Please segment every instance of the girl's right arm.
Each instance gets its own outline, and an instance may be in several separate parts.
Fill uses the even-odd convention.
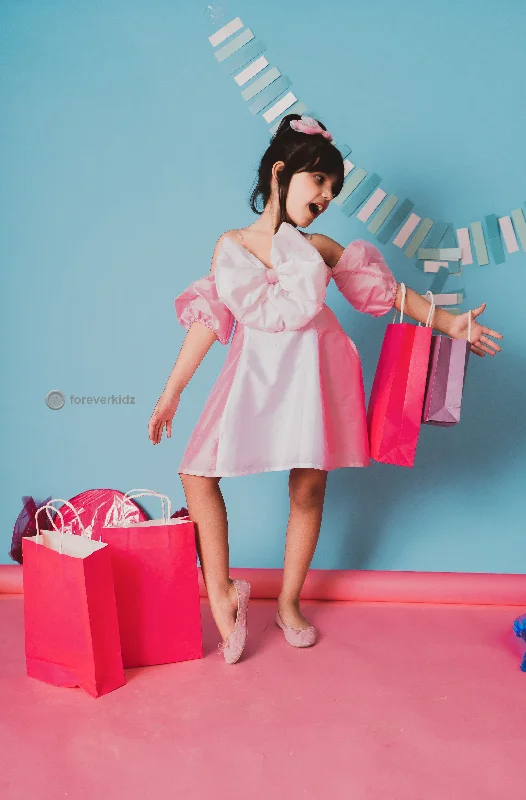
[[[198,292],[193,305],[191,301],[184,306],[184,310],[178,315],[180,320],[188,330],[177,359],[160,398],[156,405],[148,427],[149,437],[153,444],[160,443],[165,425],[168,439],[172,436],[172,421],[180,400],[180,396],[212,345],[218,338],[226,344],[226,329],[229,325],[230,312],[225,308],[219,308],[215,299],[208,306],[205,297]],[[210,273],[214,274],[217,256],[222,240],[227,234],[223,234],[218,241],[214,251]],[[193,295],[190,287],[182,296]],[[210,291],[208,285],[204,289]]]

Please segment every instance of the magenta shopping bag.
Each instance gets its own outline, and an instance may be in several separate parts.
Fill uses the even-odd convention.
[[[23,538],[24,629],[27,675],[55,686],[82,688],[95,698],[124,685],[125,681],[120,643],[116,604],[109,547],[102,542],[92,541],[86,536],[74,535],[65,531],[62,516],[52,503],[68,503],[59,499],[40,508],[36,514],[37,536]],[[39,530],[38,515],[44,509],[52,508],[62,520],[61,530]]]
[[[118,514],[112,524],[94,524],[91,536],[108,544],[111,555],[124,668],[170,663],[203,658],[199,586],[194,523],[187,517],[171,518],[171,506],[169,498],[151,490],[138,489],[126,493],[117,503],[129,504],[131,499],[150,495],[160,498],[162,503],[162,519],[131,521],[126,513]]]
[[[430,361],[422,419],[423,423],[437,426],[448,427],[459,423],[460,418],[463,390],[471,346],[471,312],[469,312],[467,340],[455,339],[442,335],[433,336],[431,347]]]
[[[376,461],[406,467],[413,467],[420,429],[432,333],[429,321],[424,328],[403,321],[406,286],[402,284],[402,302],[400,323],[391,323],[387,326],[368,404],[367,418],[371,457]]]

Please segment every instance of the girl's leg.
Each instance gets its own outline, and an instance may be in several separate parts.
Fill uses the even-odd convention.
[[[299,607],[300,595],[318,540],[322,517],[327,477],[327,471],[307,468],[295,468],[290,471],[289,483],[290,511],[287,529],[282,588],[278,600],[278,610],[285,625],[297,628],[306,628],[310,624],[301,613]]]
[[[206,587],[212,614],[223,640],[227,638],[234,628],[237,611],[237,593],[234,585],[229,576],[228,522],[225,504],[219,485],[220,477],[195,476],[179,473],[185,494],[188,511],[196,530],[196,544],[202,571],[203,579]]]

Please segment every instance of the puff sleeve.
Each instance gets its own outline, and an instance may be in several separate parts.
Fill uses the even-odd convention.
[[[232,257],[218,262],[215,275],[218,295],[237,320],[246,326],[269,332],[277,332],[285,330],[299,330],[314,318],[323,309],[327,287],[327,267],[313,246],[283,259],[279,258],[273,270],[267,269],[264,264],[245,257],[241,265],[236,258],[236,251],[232,251]]]
[[[398,284],[379,250],[366,240],[357,240],[350,243],[343,252],[332,271],[332,275],[339,290],[355,309],[363,313],[367,313],[377,317],[388,313],[393,307],[397,292]]]
[[[193,322],[198,321],[213,330],[220,342],[225,345],[228,343],[234,322],[234,318],[231,312],[223,303],[218,296],[214,275],[210,274],[193,282],[185,291],[175,298],[174,303],[177,318],[180,324],[188,330]]]

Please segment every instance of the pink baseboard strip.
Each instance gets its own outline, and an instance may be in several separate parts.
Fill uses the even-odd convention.
[[[302,599],[321,600],[337,600],[363,602],[440,603],[484,605],[505,605],[526,607],[526,574],[460,573],[356,570],[332,570],[310,569],[302,593]],[[276,599],[280,591],[282,569],[244,568],[231,568],[230,573],[232,578],[244,578],[252,584],[251,596],[256,599]],[[0,593],[19,594],[23,592],[22,567],[15,565],[0,565]],[[206,590],[199,570],[200,595],[206,598]]]

